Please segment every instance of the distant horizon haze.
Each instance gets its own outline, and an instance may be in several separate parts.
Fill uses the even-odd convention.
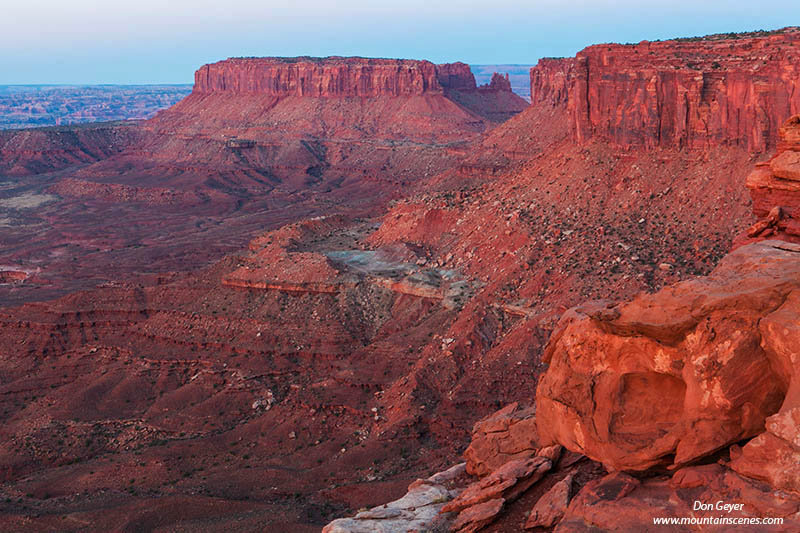
[[[722,33],[777,29],[800,24],[800,2],[785,0],[746,1],[732,0],[634,2],[630,0],[521,1],[517,0],[456,0],[440,6],[423,0],[396,2],[373,2],[365,0],[341,0],[335,3],[313,0],[294,5],[272,1],[240,0],[235,3],[204,0],[149,0],[106,2],[95,0],[31,0],[5,5],[0,25],[0,85],[190,84],[198,66],[230,57],[257,56],[354,56],[425,59],[438,63],[460,61],[473,65],[531,65],[543,57],[572,56],[588,45],[607,42],[635,42]]]

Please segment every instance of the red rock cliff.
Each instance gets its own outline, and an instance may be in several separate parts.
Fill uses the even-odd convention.
[[[236,58],[202,66],[195,74],[194,93],[228,92],[238,94],[258,94],[274,96],[352,97],[395,96],[442,92],[442,86],[437,78],[437,66],[427,61],[334,57],[322,58],[299,57],[295,58]]]
[[[776,131],[785,118],[800,111],[800,54],[798,50],[800,31],[796,27],[769,33],[712,36],[703,38],[641,43],[634,45],[607,44],[591,46],[578,53],[575,58],[542,60],[531,71],[532,104],[564,105],[569,113],[574,136],[579,142],[599,135],[623,146],[632,145],[657,146],[696,149],[722,144],[741,145],[754,152],[763,152],[775,148],[777,142]]]

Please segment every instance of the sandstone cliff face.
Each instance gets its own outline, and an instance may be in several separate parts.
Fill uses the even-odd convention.
[[[777,126],[788,116],[800,111],[800,55],[797,50],[800,33],[796,28],[788,28],[772,34],[754,34],[656,42],[643,42],[636,45],[603,44],[589,47],[568,59],[543,59],[531,71],[532,104],[548,103],[565,106],[569,113],[574,137],[580,142],[597,135],[624,146],[637,145],[697,149],[723,144],[741,145],[754,153],[768,151],[775,148]]]
[[[331,97],[364,97],[439,94],[446,90],[473,91],[477,88],[474,76],[466,63],[459,62],[434,65],[430,61],[350,57],[329,57],[325,58],[305,57],[286,58],[266,57],[262,58],[233,58],[204,66],[196,71],[193,93],[202,94],[221,92],[236,94],[257,94],[281,97],[292,96]],[[495,73],[488,87],[494,90],[512,91],[508,77]]]
[[[194,94],[221,92],[237,94],[256,94],[276,96],[357,97],[416,95],[428,93],[441,93],[442,87],[438,82],[436,65],[427,61],[332,57],[326,58],[298,57],[294,58],[234,58],[201,67],[195,74]]]

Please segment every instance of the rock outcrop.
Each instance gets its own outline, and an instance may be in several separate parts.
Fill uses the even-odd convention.
[[[553,467],[553,461],[545,457],[537,456],[526,459],[516,459],[507,462],[480,480],[469,485],[452,501],[442,507],[441,513],[458,513],[451,527],[451,531],[462,533],[471,533],[479,530],[494,520],[507,503],[516,499],[544,476]]]
[[[544,102],[560,104],[568,109],[574,138],[580,142],[597,135],[623,146],[640,145],[651,147],[702,149],[723,144],[738,144],[753,152],[767,152],[776,146],[775,131],[784,118],[800,111],[800,58],[796,51],[800,36],[798,28],[787,28],[776,32],[748,34],[726,34],[700,38],[638,43],[634,45],[604,44],[591,46],[578,53],[576,57],[561,60],[543,59],[531,71],[531,96],[533,105]]]
[[[536,454],[538,447],[538,438],[535,419],[535,408],[521,409],[515,402],[475,424],[472,435],[472,441],[464,453],[467,464],[466,468],[468,473],[477,476],[483,476],[495,470],[510,460],[530,458]]]
[[[490,82],[487,86],[483,86],[479,87],[486,90],[499,91],[511,92],[512,88],[508,74],[502,75],[496,72],[492,76]]]
[[[448,523],[448,518],[439,514],[445,504],[461,491],[453,486],[453,482],[463,474],[465,465],[461,463],[425,479],[418,479],[410,485],[406,494],[398,500],[360,512],[353,517],[334,520],[323,528],[322,533],[393,533],[419,531],[430,531],[437,527]]]
[[[662,463],[677,466],[702,458],[736,442],[762,433],[766,419],[777,413],[787,394],[791,358],[786,347],[764,334],[764,325],[779,319],[772,317],[800,293],[800,246],[780,241],[765,241],[740,248],[728,255],[708,277],[682,282],[654,294],[642,294],[628,304],[614,305],[600,302],[579,307],[567,312],[552,336],[543,358],[551,366],[541,379],[537,391],[537,418],[541,442],[555,442],[595,459],[611,470],[644,470]]]
[[[747,232],[747,237],[751,239],[778,238],[800,243],[800,114],[789,119],[779,130],[779,144],[777,154],[767,162],[759,163],[749,175],[746,182],[753,201],[753,211],[759,219]]]

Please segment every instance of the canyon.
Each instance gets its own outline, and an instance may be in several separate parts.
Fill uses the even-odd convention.
[[[528,105],[506,87],[477,86],[467,64],[437,65],[422,61],[383,62],[384,70],[374,70],[363,60],[321,59],[313,65],[326,76],[335,74],[344,62],[360,73],[359,84],[402,83],[403,75],[419,85],[403,96],[296,96],[289,91],[239,95],[238,89],[208,92],[203,80],[183,101],[143,123],[103,124],[0,132],[0,171],[4,202],[31,195],[46,200],[56,193],[58,201],[49,200],[34,209],[9,209],[2,239],[2,261],[23,268],[41,269],[36,283],[0,287],[0,298],[9,303],[39,301],[72,291],[172,270],[190,270],[239,249],[260,232],[306,217],[345,211],[354,216],[371,213],[425,177],[441,172],[463,157],[467,142]],[[273,69],[285,78],[303,63],[272,59],[233,60],[214,65],[221,73],[241,63],[259,65],[266,84]],[[209,67],[198,70],[199,79]]]
[[[796,366],[797,210],[798,123],[795,90],[797,29],[774,32],[588,48],[574,58],[541,60],[531,71],[531,105],[512,93],[509,79],[499,74],[480,87],[466,65],[356,58],[240,58],[201,67],[192,94],[144,123],[4,132],[0,138],[0,201],[8,206],[0,256],[0,383],[2,492],[0,523],[4,529],[265,529],[332,532],[452,528],[462,531],[518,531],[527,524],[564,531],[635,529],[653,518],[653,501],[680,517],[689,498],[741,500],[749,514],[797,520]]]

